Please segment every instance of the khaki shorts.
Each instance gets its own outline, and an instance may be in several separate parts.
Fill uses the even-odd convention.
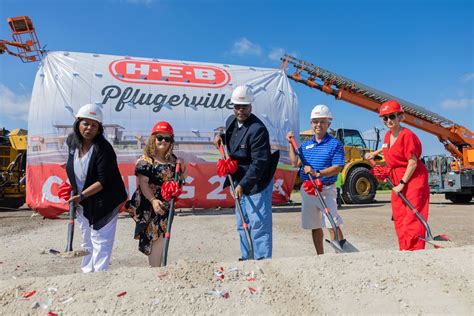
[[[324,212],[322,205],[319,200],[315,195],[308,195],[302,187],[300,191],[302,200],[302,229],[318,229],[323,227],[326,228],[332,228],[329,221],[324,215],[324,222],[322,219]],[[333,184],[328,186],[324,186],[321,194],[337,227],[343,224],[342,217],[338,214],[337,207],[337,193],[336,186]]]

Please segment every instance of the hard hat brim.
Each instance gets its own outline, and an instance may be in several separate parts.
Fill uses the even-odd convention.
[[[235,106],[236,105],[240,105],[249,106],[252,104],[250,103],[246,103],[238,102],[234,103],[235,102],[231,103]]]
[[[401,110],[394,110],[384,111],[382,115],[382,113],[379,114],[379,117],[381,117],[392,114],[396,113],[398,114],[402,114],[404,113],[403,109]]]

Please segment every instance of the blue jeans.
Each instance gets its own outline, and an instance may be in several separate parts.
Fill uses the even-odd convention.
[[[272,257],[272,199],[273,181],[262,191],[249,196],[243,195],[241,199],[241,206],[244,217],[248,225],[249,230],[254,249],[254,258],[250,258],[249,246],[242,224],[242,219],[236,206],[237,231],[238,231],[240,239],[240,246],[242,255],[242,259],[267,259]]]

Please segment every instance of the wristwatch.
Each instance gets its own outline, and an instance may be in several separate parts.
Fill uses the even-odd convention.
[[[80,195],[80,201],[82,201],[86,198],[84,194],[82,193],[80,193],[79,197]]]
[[[402,178],[400,181],[400,184],[406,185],[406,183]]]
[[[321,175],[321,174],[320,170],[315,170],[316,174],[317,174],[316,177],[320,177]]]

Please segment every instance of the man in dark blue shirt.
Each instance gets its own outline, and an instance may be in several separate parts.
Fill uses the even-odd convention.
[[[299,149],[304,161],[301,162],[290,143],[289,156],[292,165],[301,167],[299,173],[302,181],[309,179],[308,173],[315,178],[320,177],[323,184],[323,189],[321,194],[324,199],[337,227],[339,240],[343,243],[343,234],[340,225],[344,222],[337,211],[337,192],[335,184],[338,175],[342,170],[345,164],[343,143],[333,137],[327,132],[332,120],[332,114],[326,105],[316,105],[311,112],[311,126],[314,133],[313,137],[303,142]],[[313,242],[318,254],[324,254],[323,241],[323,232],[322,227],[328,227],[326,220],[322,221],[323,208],[321,204],[314,195],[308,195],[302,187],[301,191],[302,205],[302,229],[312,229]],[[331,235],[331,239],[334,239],[334,231],[330,228],[328,228]],[[294,135],[290,130],[287,135],[288,140]]]

